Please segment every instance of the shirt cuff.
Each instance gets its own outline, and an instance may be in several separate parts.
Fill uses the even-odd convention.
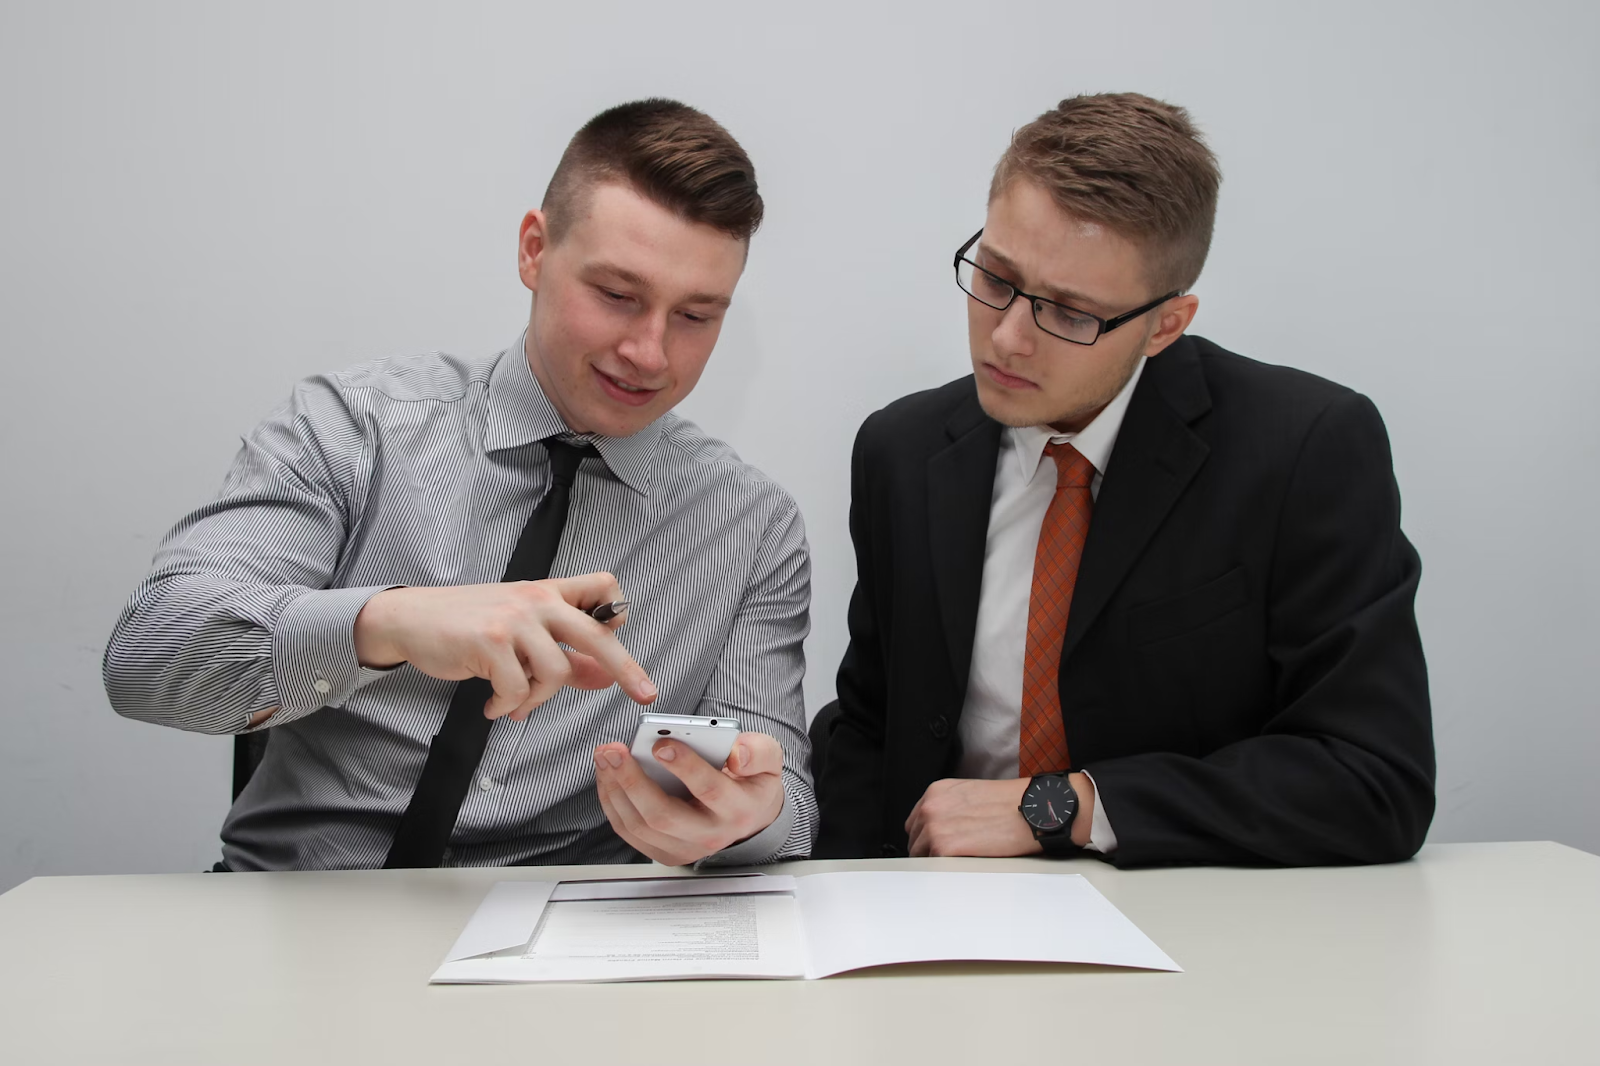
[[[272,637],[272,671],[278,710],[269,720],[273,726],[304,716],[325,706],[339,706],[363,685],[389,672],[360,666],[354,645],[354,621],[366,604],[376,594],[398,585],[310,591],[290,602],[280,616]]]
[[[752,836],[704,858],[695,863],[695,867],[752,865],[771,860],[788,839],[794,818],[794,807],[785,788],[783,804],[777,817],[764,829]]]
[[[1088,772],[1082,771],[1095,788],[1095,802],[1091,824],[1091,835],[1089,843],[1085,846],[1085,850],[1109,854],[1117,849],[1117,839],[1110,822],[1103,799],[1103,794]]]

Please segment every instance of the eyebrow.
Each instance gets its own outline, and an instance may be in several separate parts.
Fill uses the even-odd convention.
[[[1102,302],[1084,294],[1069,290],[1047,285],[1044,295],[1056,302],[1067,304],[1076,309],[1088,311],[1097,310],[1103,311],[1107,308]],[[1006,256],[980,241],[979,249],[998,266],[1020,277],[1022,271]]]
[[[626,285],[640,290],[650,294],[654,289],[650,282],[642,276],[623,267],[606,263],[597,263],[589,266],[587,273],[608,275]],[[731,297],[714,293],[694,293],[685,298],[681,303],[709,305],[720,308],[725,308],[731,305]]]

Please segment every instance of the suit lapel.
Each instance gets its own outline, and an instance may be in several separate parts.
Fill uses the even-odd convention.
[[[1188,424],[1211,408],[1194,342],[1185,336],[1149,362],[1131,400],[1096,501],[1072,602],[1062,652],[1063,663],[1101,613],[1153,535],[1207,458],[1209,448]]]
[[[927,463],[930,550],[935,588],[959,702],[964,696],[971,664],[1001,426],[982,412],[974,390],[945,424],[948,446],[932,455]]]

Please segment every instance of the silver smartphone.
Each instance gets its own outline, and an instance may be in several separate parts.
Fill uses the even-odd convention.
[[[732,718],[663,714],[641,712],[639,727],[631,747],[631,753],[647,775],[669,795],[687,798],[690,791],[672,772],[658,762],[652,750],[658,740],[671,738],[684,744],[715,768],[723,767],[740,732],[738,721]]]

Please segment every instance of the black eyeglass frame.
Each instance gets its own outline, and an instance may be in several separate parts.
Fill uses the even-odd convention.
[[[1103,335],[1144,314],[1169,300],[1182,294],[1182,290],[1175,290],[1135,309],[1108,319],[1054,300],[1021,291],[1012,282],[981,267],[975,261],[966,258],[966,253],[979,239],[984,231],[981,229],[957,250],[953,261],[959,288],[967,295],[987,307],[1002,311],[1008,310],[1017,297],[1027,298],[1036,327],[1050,336],[1078,345],[1091,346]],[[1038,307],[1040,303],[1062,308],[1071,313],[1095,321],[1099,327],[1095,337],[1088,341],[1076,340],[1053,332],[1042,325],[1038,318]],[[1013,295],[1003,307],[997,307],[972,293],[960,281],[960,265],[963,261],[997,282],[1011,289]]]

